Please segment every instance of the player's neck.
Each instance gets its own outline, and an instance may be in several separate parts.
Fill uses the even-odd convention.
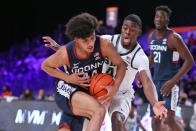
[[[81,48],[80,48],[78,44],[76,44],[75,49],[76,56],[80,58],[87,58],[89,56],[89,52],[86,51]]]
[[[129,43],[129,45],[123,45],[122,43],[123,48],[128,49],[126,50],[130,50],[134,48],[135,48],[135,47],[137,43],[138,42],[133,42],[135,43]]]
[[[157,30],[157,37],[162,37],[164,34],[165,36],[165,34],[168,30],[167,26],[166,28],[158,29]]]

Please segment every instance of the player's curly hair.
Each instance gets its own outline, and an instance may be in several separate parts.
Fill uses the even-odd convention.
[[[93,32],[98,31],[99,24],[97,18],[94,16],[88,13],[82,13],[80,14],[75,16],[71,18],[65,26],[67,35],[71,38],[74,39],[75,37],[80,38],[84,38],[82,39],[89,37]]]
[[[171,17],[172,11],[168,6],[164,5],[159,5],[161,6],[157,6],[155,10],[155,12],[160,11],[160,10],[166,12],[168,16],[169,19],[170,15]]]

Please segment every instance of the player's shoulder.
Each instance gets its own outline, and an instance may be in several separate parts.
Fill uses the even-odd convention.
[[[113,41],[111,40],[119,36],[121,34],[116,34],[114,35],[101,35],[102,38],[107,39],[111,41]]]
[[[147,55],[140,45],[138,43],[135,53],[135,59],[140,61],[144,61],[143,62],[147,60],[145,59],[148,59]]]
[[[173,31],[171,35],[170,39],[182,39],[182,36],[178,33],[174,31]]]
[[[143,49],[139,43],[138,43],[136,47],[136,50],[135,50],[137,54],[135,55],[142,55],[146,56],[146,55]]]
[[[174,31],[173,31],[169,37],[168,39],[170,47],[172,48],[176,48],[179,44],[184,44],[184,41],[181,35],[178,33]]]
[[[106,39],[111,40],[112,35],[102,35],[99,37]]]

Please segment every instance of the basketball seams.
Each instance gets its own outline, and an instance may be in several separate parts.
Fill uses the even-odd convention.
[[[95,98],[97,94],[105,90],[103,89],[101,89],[101,90],[97,92],[97,93],[92,96],[95,96]]]
[[[95,75],[92,77],[92,78],[90,82],[90,86],[89,90],[91,95],[96,99],[100,96],[102,96],[106,94],[107,94],[107,90],[103,88],[100,87],[103,86],[113,86],[115,81],[114,80],[112,76],[106,73],[99,73]]]
[[[101,74],[96,74],[96,76],[95,74],[91,80],[92,81],[94,81],[92,82],[96,81],[97,77]],[[91,83],[91,86],[90,85],[89,92],[91,87],[92,88],[92,84],[94,88],[94,84],[96,83]]]
[[[95,96],[102,91],[106,89],[101,89],[101,90],[94,94],[94,90],[93,93],[94,95],[92,96]],[[114,82],[113,78],[106,86],[112,85],[110,84]]]
[[[92,79],[91,80],[90,85],[91,83],[89,90],[90,91],[91,91],[90,88],[94,88],[94,87],[96,83],[94,81],[98,80],[96,79],[99,78],[100,75],[100,77],[105,74],[101,73],[99,74],[94,75]],[[93,80],[93,84],[92,82]],[[94,93],[93,91],[92,93]]]
[[[96,78],[100,75],[102,75],[96,82],[92,88],[93,88],[93,95],[94,93],[94,89],[96,88],[94,88],[96,85],[101,79],[102,78],[107,75],[102,73],[100,74],[96,77]],[[95,78],[95,80],[96,80],[96,79]]]

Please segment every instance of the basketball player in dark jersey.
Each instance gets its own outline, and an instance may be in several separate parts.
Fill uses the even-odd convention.
[[[60,79],[55,90],[55,101],[59,107],[63,112],[60,123],[59,130],[61,131],[65,131],[69,130],[74,131],[81,131],[83,127],[83,123],[84,117],[91,119],[87,127],[87,131],[99,131],[106,112],[104,105],[100,103],[90,95],[88,90],[90,78],[97,73],[101,73],[103,64],[105,57],[108,57],[118,68],[117,72],[117,76],[115,80],[115,84],[112,88],[108,86],[104,87],[108,92],[104,97],[106,103],[110,103],[118,90],[125,73],[125,65],[120,56],[115,50],[114,46],[107,40],[95,35],[95,32],[98,27],[97,19],[93,16],[87,13],[82,13],[70,19],[66,26],[67,34],[74,40],[61,47],[57,52],[46,59],[42,64],[42,68],[45,72],[54,77]],[[58,69],[58,68],[65,65],[66,67],[65,73]]]
[[[186,74],[190,69],[193,65],[194,61],[193,62],[193,58],[184,42],[181,36],[169,28],[168,27],[169,22],[169,18],[171,14],[171,9],[166,6],[161,5],[163,6],[160,6],[156,7],[154,21],[155,26],[156,30],[149,35],[148,41],[150,45],[151,53],[149,57],[150,66],[151,68],[154,64],[154,72],[153,76],[154,80],[154,83],[157,89],[158,97],[159,101],[163,100],[167,102],[164,106],[168,109],[168,114],[166,120],[167,123],[171,129],[175,131],[179,131],[184,130],[178,124],[175,120],[175,112],[179,96],[179,82],[180,78]],[[152,125],[153,131],[159,131],[161,128],[161,120],[153,118],[154,114],[151,107]],[[182,66],[180,69],[179,61],[179,57],[181,57],[184,61]]]

